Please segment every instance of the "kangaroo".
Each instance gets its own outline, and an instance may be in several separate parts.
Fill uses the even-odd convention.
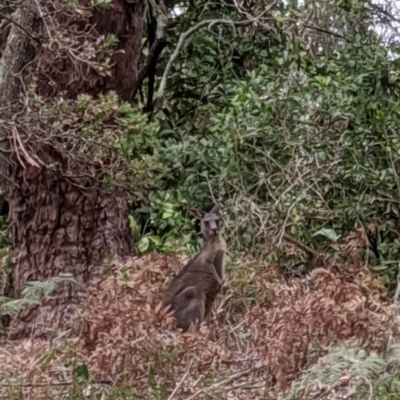
[[[184,267],[174,278],[165,292],[162,307],[170,307],[169,310],[174,310],[174,316],[177,322],[177,327],[186,332],[192,323],[201,322],[206,318],[210,311],[213,303],[223,284],[224,280],[224,255],[226,251],[226,243],[221,234],[219,226],[220,212],[220,207],[217,203],[209,213],[203,215],[197,211],[191,213],[201,220],[201,231],[205,242],[200,252],[190,261]]]

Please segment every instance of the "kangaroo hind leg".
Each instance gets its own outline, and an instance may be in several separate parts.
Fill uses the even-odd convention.
[[[191,286],[186,288],[175,297],[174,302],[175,316],[177,323],[177,327],[182,329],[184,333],[188,330],[191,324],[199,323],[203,321],[205,312],[205,296],[199,289],[194,286]]]

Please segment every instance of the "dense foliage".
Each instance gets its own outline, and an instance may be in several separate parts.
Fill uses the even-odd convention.
[[[147,111],[148,125],[128,103],[113,107],[114,97],[104,97],[88,106],[90,98],[81,96],[77,101],[68,103],[69,116],[61,109],[59,100],[45,108],[56,112],[48,118],[59,118],[62,111],[65,126],[82,124],[80,113],[73,115],[74,110],[86,107],[84,139],[104,137],[110,151],[120,151],[123,161],[100,173],[109,181],[129,178],[132,201],[131,230],[141,252],[151,248],[170,252],[191,244],[192,226],[186,212],[187,207],[209,207],[213,198],[223,201],[226,212],[225,222],[232,249],[268,254],[270,260],[280,259],[289,266],[311,261],[300,250],[308,249],[316,253],[335,253],[335,242],[357,226],[365,231],[365,261],[394,283],[399,253],[399,162],[400,140],[398,133],[399,120],[397,40],[395,35],[383,37],[383,30],[373,31],[370,26],[379,26],[382,15],[386,15],[385,25],[390,25],[390,18],[379,9],[361,0],[339,2],[331,0],[322,5],[315,1],[258,3],[254,1],[247,4],[179,3],[147,3],[141,70],[148,71],[147,80],[142,78],[133,103]],[[166,18],[167,30],[159,59],[151,59],[153,47]],[[115,38],[108,35],[98,51],[108,58],[110,40],[115,46]],[[290,235],[302,246],[281,248],[286,234]],[[110,8],[109,2],[95,2],[95,8]],[[159,62],[152,70],[147,64]],[[139,128],[143,135],[131,134]]]
[[[157,114],[162,121],[152,157],[164,167],[156,186],[150,189],[163,198],[162,192],[168,192],[169,200],[164,200],[181,210],[176,191],[192,206],[202,207],[210,203],[210,193],[224,202],[227,212],[227,224],[232,246],[237,249],[251,249],[256,252],[263,251],[270,238],[280,245],[284,233],[290,234],[302,243],[319,252],[334,252],[334,242],[356,226],[362,226],[366,233],[365,260],[390,279],[394,278],[399,251],[397,221],[399,217],[399,85],[398,61],[393,56],[397,46],[384,44],[377,34],[369,29],[373,15],[362,1],[332,3],[324,4],[324,10],[330,18],[319,19],[321,33],[311,29],[298,29],[293,23],[306,24],[304,17],[313,22],[313,2],[305,2],[304,6],[278,4],[273,10],[276,20],[254,27],[216,24],[210,29],[199,29],[184,44],[171,70],[163,114]],[[186,29],[190,20],[218,18],[228,15],[234,20],[239,12],[236,8],[207,6],[189,9],[181,16],[180,29]],[[156,233],[165,234],[165,224],[154,221],[146,227]],[[252,3],[246,11],[253,14],[257,7]],[[275,259],[277,254],[271,251],[270,258]],[[298,253],[290,262],[298,262]]]

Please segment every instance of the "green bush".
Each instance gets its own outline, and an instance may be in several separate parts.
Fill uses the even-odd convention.
[[[225,221],[233,248],[260,251],[273,238],[279,242],[284,232],[289,233],[308,246],[322,252],[333,251],[331,244],[356,225],[361,223],[375,241],[376,258],[371,261],[373,268],[390,278],[396,273],[393,263],[400,255],[396,225],[399,211],[400,104],[397,95],[399,83],[396,61],[389,60],[388,51],[374,41],[362,43],[357,36],[353,43],[344,44],[331,54],[321,54],[311,58],[299,45],[287,51],[283,46],[280,56],[274,59],[275,65],[266,64],[247,72],[243,78],[225,82],[217,88],[219,104],[211,102],[199,108],[197,119],[190,121],[190,126],[203,128],[189,130],[186,124],[172,132],[161,131],[155,149],[159,162],[167,170],[163,178],[164,188],[168,191],[179,189],[183,196],[191,205],[200,207],[210,202],[210,193],[223,200],[227,210]],[[367,224],[376,221],[376,230],[369,233]]]

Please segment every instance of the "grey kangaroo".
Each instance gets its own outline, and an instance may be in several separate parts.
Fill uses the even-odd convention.
[[[205,213],[203,217],[199,211],[192,212],[197,218],[201,219],[201,231],[205,242],[201,250],[174,278],[165,292],[162,308],[170,306],[169,311],[174,311],[173,314],[177,322],[177,327],[186,332],[192,323],[202,322],[209,313],[216,296],[220,290],[223,284],[224,254],[226,251],[226,243],[221,234],[219,225],[220,215],[220,207],[217,203],[209,213]]]

